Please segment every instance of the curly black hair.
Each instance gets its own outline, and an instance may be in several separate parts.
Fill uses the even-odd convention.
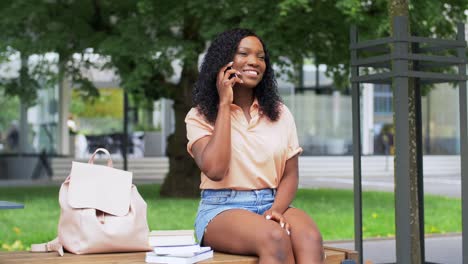
[[[254,94],[258,101],[261,114],[265,115],[272,121],[276,121],[279,116],[281,99],[279,95],[276,82],[270,60],[268,51],[262,39],[256,35],[253,31],[246,29],[231,29],[220,34],[213,40],[202,62],[198,79],[193,90],[193,104],[209,123],[214,124],[218,113],[219,97],[216,85],[217,75],[219,71],[223,66],[232,61],[237,50],[239,44],[242,39],[249,36],[254,36],[258,38],[262,44],[265,54],[265,59],[266,69],[263,77],[259,84],[254,89]]]

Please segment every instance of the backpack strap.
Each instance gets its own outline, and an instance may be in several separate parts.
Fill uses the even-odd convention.
[[[37,244],[33,244],[32,243],[30,252],[47,252],[56,251],[61,256],[65,255],[64,254],[63,248],[61,243],[59,241],[57,236],[55,239],[46,243]]]

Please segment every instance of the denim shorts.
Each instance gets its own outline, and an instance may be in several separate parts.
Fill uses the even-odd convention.
[[[221,189],[217,190],[211,189],[206,189],[201,191],[201,198],[195,222],[195,228],[196,236],[199,242],[202,243],[203,236],[208,223],[221,212],[232,209],[244,209],[261,215],[272,207],[276,193],[276,189],[266,189],[254,190],[240,191],[228,189]]]

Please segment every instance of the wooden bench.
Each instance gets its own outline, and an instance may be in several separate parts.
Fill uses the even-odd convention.
[[[64,263],[68,264],[81,263],[104,263],[108,264],[112,263],[127,264],[141,264],[145,263],[145,252],[133,253],[119,253],[103,254],[77,255],[66,253],[63,257],[59,257],[56,252],[44,253],[34,253],[22,251],[17,252],[0,252],[0,264],[25,264],[29,263],[33,264],[46,263]],[[242,256],[225,254],[216,252],[214,258],[198,263],[208,264],[212,263],[221,264],[258,264],[258,258],[251,256]],[[357,264],[358,257],[357,253],[354,251],[330,247],[325,246],[326,264],[340,264],[342,260],[349,259],[355,260]]]

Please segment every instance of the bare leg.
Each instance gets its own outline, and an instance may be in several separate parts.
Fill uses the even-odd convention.
[[[203,240],[204,244],[213,248],[214,250],[234,254],[255,255],[259,256],[259,264],[270,264],[283,263],[291,264],[295,263],[290,239],[285,230],[283,229],[275,222],[267,220],[262,216],[242,209],[232,209],[219,214],[208,224]]]
[[[305,263],[324,263],[324,255],[322,237],[314,221],[306,213],[299,209],[295,208],[288,208],[284,214],[286,221],[290,226],[291,232],[290,236],[296,263],[300,264]]]

